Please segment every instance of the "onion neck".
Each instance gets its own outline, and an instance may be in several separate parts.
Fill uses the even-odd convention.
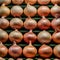
[[[32,46],[32,42],[30,40],[29,45],[30,46]]]
[[[1,41],[0,42],[0,46],[4,46]]]
[[[13,43],[14,46],[17,45],[15,41]]]

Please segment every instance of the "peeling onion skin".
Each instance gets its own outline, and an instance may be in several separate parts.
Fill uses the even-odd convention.
[[[17,41],[15,42],[18,43],[22,41],[23,37],[22,33],[17,30],[14,30],[16,31],[12,31],[9,35],[9,38],[11,42]]]
[[[27,5],[24,10],[24,14],[29,17],[34,17],[36,15],[37,11],[37,9],[35,7],[28,4]]]
[[[36,28],[37,27],[37,23],[34,19],[30,18],[26,18],[25,22],[24,23],[24,28],[30,30],[32,30]]]
[[[46,5],[50,3],[50,0],[38,0],[38,3],[42,5]]]
[[[9,27],[9,21],[8,20],[4,18],[0,18],[0,27],[1,29],[5,29]]]
[[[60,5],[59,7],[56,3],[51,9],[51,15],[56,18],[60,17]]]
[[[60,58],[60,44],[58,45],[57,45],[54,47],[53,52],[56,57]]]
[[[0,7],[0,16],[2,16],[6,17],[10,15],[10,10],[7,6],[3,5]]]
[[[57,31],[60,31],[60,18],[54,18],[51,23],[52,28]],[[53,25],[53,23],[54,23],[54,24]]]
[[[52,54],[52,48],[49,46],[44,44],[39,48],[38,52],[41,57],[45,58],[49,58]]]
[[[10,27],[13,29],[21,29],[23,26],[23,21],[21,19],[17,18],[13,18],[10,22]]]
[[[17,5],[16,5],[12,7],[11,10],[11,15],[15,17],[19,17],[23,14],[23,10],[22,7],[21,7]]]
[[[49,20],[43,16],[41,20],[38,21],[38,28],[42,30],[46,30],[50,28],[51,24]]]
[[[1,29],[0,30],[0,41],[4,43],[8,40],[8,33]]]
[[[28,58],[32,58],[36,56],[37,52],[37,49],[31,44],[31,40],[29,44],[29,45],[24,47],[23,51],[23,55]]]
[[[25,0],[26,5],[28,2],[30,5],[34,5],[37,1],[38,0]]]
[[[18,5],[23,3],[25,1],[23,0],[12,0],[13,5],[14,4],[17,4]]]
[[[30,31],[24,34],[24,41],[27,43],[29,43],[30,40],[33,44],[36,40],[37,38],[37,37],[32,31],[31,29]]]
[[[51,42],[51,34],[48,32],[44,30],[40,32],[37,36],[38,41],[42,44],[46,44],[45,43],[47,44]]]
[[[14,43],[9,49],[9,55],[13,57],[13,58],[17,58],[17,57],[21,56],[22,52],[22,48],[16,44],[16,42],[14,42]]]
[[[60,4],[60,0],[51,0],[51,3],[56,4]]]
[[[41,16],[48,16],[50,13],[50,9],[46,6],[40,6],[38,9],[38,15]]]
[[[3,42],[0,42],[0,57],[5,57],[7,55],[8,51],[7,47],[6,46],[1,43]]]

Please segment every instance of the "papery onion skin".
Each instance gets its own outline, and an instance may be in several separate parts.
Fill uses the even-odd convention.
[[[49,46],[44,44],[39,48],[38,52],[41,57],[45,58],[49,58],[52,54],[52,48]]]
[[[38,15],[41,16],[48,16],[50,13],[50,9],[46,6],[40,6],[38,9]]]

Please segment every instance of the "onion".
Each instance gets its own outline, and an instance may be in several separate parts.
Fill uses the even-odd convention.
[[[7,55],[8,51],[7,47],[6,46],[1,43],[3,42],[0,42],[0,57],[5,57]]]
[[[56,31],[60,31],[60,18],[56,18],[52,20],[51,24],[52,28],[56,30]]]
[[[13,5],[14,4],[18,4],[16,5],[22,4],[24,0],[12,0]]]
[[[1,18],[0,19],[0,28],[4,29],[8,28],[9,24],[9,21],[3,17]]]
[[[15,60],[13,58],[9,58],[8,60]]]
[[[17,6],[13,6],[11,9],[11,15],[15,17],[19,17],[23,14],[23,10],[20,6],[16,5]]]
[[[23,37],[22,33],[17,30],[14,31],[13,31],[9,34],[9,38],[11,42],[16,41],[16,43],[18,43],[22,41]]]
[[[23,21],[21,19],[17,18],[13,18],[10,22],[10,25],[12,29],[21,29],[23,26]]]
[[[50,3],[50,0],[38,0],[38,3],[42,5],[45,5]]]
[[[60,60],[56,58],[56,59],[53,60]]]
[[[17,58],[17,60],[24,60],[21,58]]]
[[[40,58],[39,58],[36,60],[44,60]]]
[[[44,30],[45,31],[41,31],[38,35],[37,38],[40,43],[50,43],[51,41],[51,34],[48,32]]]
[[[60,17],[60,5],[59,7],[56,3],[51,9],[51,12],[52,16],[56,17]]]
[[[32,58],[36,56],[37,52],[37,49],[31,44],[31,40],[29,44],[29,45],[24,47],[23,51],[23,55],[28,58]]]
[[[43,16],[41,20],[38,21],[38,28],[42,30],[46,30],[50,28],[50,24],[51,25],[49,20]]]
[[[25,0],[26,5],[28,3],[32,5],[33,5],[38,1],[36,0]]]
[[[56,45],[53,50],[55,56],[59,58],[60,58],[60,44],[58,45]]]
[[[28,60],[34,60],[30,58],[27,58],[29,59],[25,59]]]
[[[27,43],[29,43],[30,40],[33,44],[35,42],[37,37],[36,36],[32,31],[31,29],[30,31],[24,34],[24,41]]]
[[[25,22],[24,23],[24,27],[27,29],[31,30],[36,28],[37,27],[37,23],[34,19],[30,18],[26,18]]]
[[[44,58],[49,58],[52,54],[52,48],[49,46],[44,44],[44,45],[41,46],[38,51],[39,55]]]
[[[50,59],[44,59],[47,60],[52,60]]]
[[[24,10],[24,14],[29,17],[32,17],[36,15],[37,11],[37,9],[35,7],[28,4],[27,5]]]
[[[19,57],[20,55],[21,57],[22,52],[22,48],[16,44],[16,42],[14,42],[14,43],[9,49],[9,55],[15,58]]]
[[[11,3],[11,0],[0,0],[0,4],[4,4],[7,5]]]
[[[0,57],[0,60],[6,60],[4,58]]]
[[[38,9],[38,15],[41,16],[48,16],[50,12],[50,9],[46,6],[40,6]]]
[[[56,4],[60,4],[60,0],[51,0],[51,3]]]
[[[0,7],[0,16],[2,16],[6,17],[10,15],[10,10],[7,6],[3,5]]]
[[[1,29],[0,30],[0,41],[4,43],[8,40],[8,33]]]

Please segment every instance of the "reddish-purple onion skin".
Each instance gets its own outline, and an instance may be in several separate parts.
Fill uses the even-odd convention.
[[[27,43],[29,43],[30,40],[33,44],[35,42],[37,37],[32,31],[31,29],[30,31],[24,34],[24,41]]]
[[[39,48],[38,52],[41,57],[45,58],[49,58],[52,54],[52,48],[49,46],[44,44]]]
[[[42,18],[42,19],[38,21],[38,28],[42,30],[46,30],[50,28],[51,24],[49,20],[47,18],[43,17]]]
[[[22,48],[16,44],[16,41],[9,49],[9,55],[13,57],[13,58],[17,58],[17,57],[21,56],[22,52]]]
[[[48,16],[50,13],[50,9],[46,6],[40,6],[38,9],[38,15],[41,16]]]

